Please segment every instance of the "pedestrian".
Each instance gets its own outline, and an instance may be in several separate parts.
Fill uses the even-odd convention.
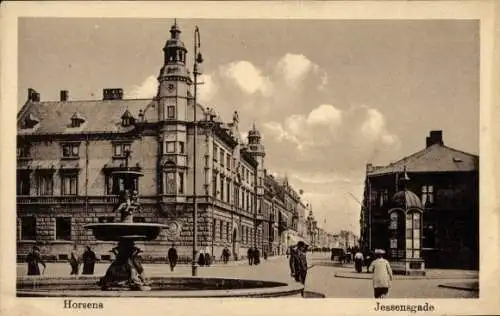
[[[93,275],[94,273],[95,261],[96,263],[97,259],[95,252],[92,251],[90,246],[87,246],[85,251],[82,256],[83,266],[82,274],[89,275]]]
[[[175,244],[172,244],[171,248],[169,249],[167,254],[168,260],[170,266],[170,270],[173,272],[175,267],[177,263],[178,257],[177,251],[175,247]]]
[[[249,264],[250,265],[254,264],[253,263],[253,248],[251,247],[249,247],[247,251],[247,256]]]
[[[304,242],[302,241],[298,241],[296,249],[293,255],[295,258],[295,280],[303,285],[305,285],[307,274],[308,267],[306,254],[307,248]],[[303,289],[302,291],[302,297],[304,294]]]
[[[393,277],[392,270],[388,261],[382,257],[386,251],[379,249],[375,250],[376,259],[370,264],[369,271],[373,273],[372,282],[373,280],[374,296],[376,298],[383,298],[387,296],[391,283]]]
[[[70,275],[78,275],[79,271],[80,259],[78,252],[78,249],[77,244],[75,244],[73,245],[73,249],[70,254],[69,264],[70,262],[71,271]]]
[[[205,264],[205,259],[204,250],[200,250],[199,252],[198,259],[198,265],[200,266],[204,266]]]
[[[361,273],[362,271],[363,262],[364,258],[362,252],[358,250],[355,255],[354,258],[355,268],[356,272]]]
[[[266,250],[263,251],[263,256],[264,260],[266,260],[267,262],[268,254]]]
[[[256,265],[260,264],[260,252],[258,248],[255,248],[253,252],[253,258],[254,256],[253,262],[254,260],[254,265]]]
[[[296,263],[295,264],[296,258],[296,246],[292,246],[287,249],[287,257],[289,260],[290,276],[291,274],[292,278],[295,278],[295,271],[296,271],[295,267]]]
[[[225,247],[224,248],[222,252],[222,256],[224,264],[227,264],[228,261],[230,256],[230,252],[227,246]]]
[[[212,261],[211,255],[210,254],[209,249],[210,248],[206,247],[204,252],[205,260],[205,264],[206,266],[210,266]]]
[[[366,251],[366,255],[364,255],[364,263],[366,267],[366,272],[369,273],[369,268],[374,256],[373,255],[371,252],[372,251]]]
[[[40,248],[37,246],[33,246],[32,251],[28,254],[26,259],[27,265],[27,275],[39,275],[43,274],[46,268],[46,263],[42,260],[40,252]],[[43,266],[43,269],[41,273],[40,270],[39,264]]]

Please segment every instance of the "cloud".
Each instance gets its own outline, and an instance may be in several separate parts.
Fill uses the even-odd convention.
[[[207,103],[211,101],[216,93],[218,92],[219,88],[217,84],[215,83],[213,77],[215,76],[212,74],[208,74],[206,75],[202,75],[200,79],[201,79],[200,82],[204,83],[200,85],[198,90],[199,94],[199,98],[200,102],[205,103]]]
[[[133,86],[130,92],[124,91],[124,97],[128,99],[144,99],[153,98],[157,94],[158,84],[157,78],[154,76],[148,76],[139,86]]]
[[[301,54],[295,54],[287,53],[280,59],[276,66],[277,71],[282,75],[285,81],[289,86],[294,87],[303,80],[310,71],[316,71],[319,67],[315,64],[311,62],[308,58]]]
[[[320,68],[320,67],[305,56],[301,54],[286,53],[276,64],[275,71],[284,81],[289,87],[296,88],[311,74],[315,75],[320,81],[316,87],[319,90],[323,90],[328,83],[328,76],[326,72]]]
[[[330,125],[328,124],[336,125],[340,125],[342,117],[342,113],[343,112],[331,105],[323,104],[318,107],[309,113],[307,120],[307,123],[310,125],[320,124],[321,125]]]
[[[221,73],[222,77],[232,80],[242,91],[249,95],[252,95],[259,92],[263,95],[267,96],[271,94],[273,89],[271,81],[268,77],[262,75],[262,71],[248,61],[237,61],[221,67]]]

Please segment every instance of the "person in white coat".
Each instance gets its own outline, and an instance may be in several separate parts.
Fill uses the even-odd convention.
[[[388,293],[391,283],[393,277],[392,270],[389,263],[383,256],[385,252],[379,249],[376,249],[375,252],[376,259],[371,263],[369,267],[369,271],[373,273],[373,278],[374,298],[384,298]]]

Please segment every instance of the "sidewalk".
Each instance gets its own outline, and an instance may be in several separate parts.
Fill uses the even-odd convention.
[[[252,277],[255,275],[255,270],[261,270],[265,267],[277,265],[284,266],[284,256],[273,256],[265,260],[261,259],[260,264],[256,266],[250,266],[247,260],[230,261],[226,264],[218,262],[208,267],[198,267],[198,272],[199,276],[234,276],[238,275]],[[143,266],[147,276],[191,276],[191,264],[178,264],[175,268],[174,272],[170,271],[169,263],[145,263]],[[69,263],[59,262],[57,263],[47,263],[47,267],[43,277],[70,277],[70,268]],[[104,261],[95,264],[94,275],[86,276],[78,275],[78,277],[90,277],[103,276],[112,262]],[[18,262],[16,272],[18,279],[27,276],[27,264]],[[80,274],[82,269],[80,265]]]
[[[414,276],[398,275],[394,275],[394,280],[415,280],[438,279],[472,279],[477,280],[479,277],[479,272],[471,270],[457,270],[435,269],[428,269],[425,276]],[[360,279],[372,279],[372,273],[366,273],[365,269],[360,273],[355,272],[353,267],[351,271],[341,272],[335,273],[335,277],[341,278]]]

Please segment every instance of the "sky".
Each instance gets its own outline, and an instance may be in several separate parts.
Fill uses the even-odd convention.
[[[424,148],[429,130],[443,130],[444,145],[475,154],[479,154],[479,31],[477,22],[462,20],[260,20],[177,19],[182,38],[189,50],[188,57],[191,68],[194,26],[199,25],[203,57],[204,84],[198,89],[201,103],[213,107],[225,121],[230,121],[233,111],[239,111],[240,129],[245,135],[254,121],[261,134],[266,149],[265,166],[270,173],[287,177],[293,186],[304,191],[303,198],[310,203],[320,226],[331,232],[347,229],[359,234],[359,217],[366,163],[385,165]],[[124,88],[125,98],[147,98],[155,96],[158,76],[163,60],[163,47],[174,19],[157,19],[21,18],[19,22],[18,63],[19,109],[25,101],[28,87],[40,92],[42,101],[58,100],[60,90],[69,90],[70,100],[100,99],[104,88]]]

